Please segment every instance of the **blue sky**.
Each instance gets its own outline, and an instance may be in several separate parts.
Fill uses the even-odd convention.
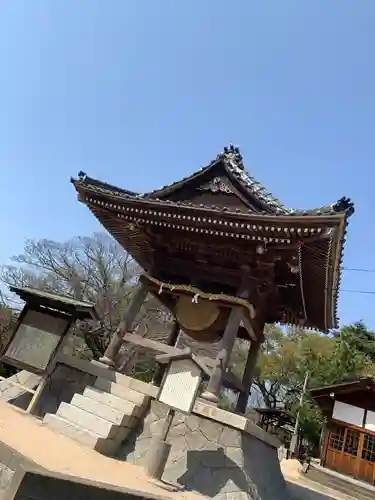
[[[374,135],[375,107],[374,90],[375,0],[253,0],[197,0],[193,1],[95,0],[2,0],[0,8],[0,226],[3,236],[0,247],[0,263],[6,263],[11,255],[21,252],[26,238],[66,239],[101,229],[85,207],[78,203],[69,179],[83,169],[87,174],[130,189],[146,191],[180,179],[211,160],[230,141],[241,147],[248,170],[289,206],[307,208],[330,203],[344,195],[353,198],[357,210],[350,223],[344,266],[375,269],[373,215],[375,146]],[[375,295],[341,292],[340,317],[344,323],[362,318],[375,329]],[[375,291],[375,274],[344,271],[343,289]]]

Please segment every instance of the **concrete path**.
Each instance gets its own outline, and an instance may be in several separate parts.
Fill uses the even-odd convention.
[[[302,485],[302,484],[288,482],[288,487],[291,494],[291,500],[346,500],[344,496],[338,494],[331,496],[326,493],[322,492],[312,489],[312,485],[306,484]]]
[[[349,497],[340,492],[331,489],[309,480],[300,474],[301,464],[296,460],[283,460],[281,463],[281,467],[285,480],[287,481],[289,490],[291,494],[291,500],[353,500],[353,497]]]

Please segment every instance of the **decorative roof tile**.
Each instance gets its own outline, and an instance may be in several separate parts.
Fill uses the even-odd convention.
[[[127,190],[118,187],[96,179],[89,177],[84,171],[79,171],[77,179],[71,178],[71,182],[75,185],[79,185],[83,187],[86,185],[87,186],[95,189],[98,193],[101,192],[105,194],[111,193],[116,196],[122,196],[126,198],[139,196],[137,193]]]
[[[258,181],[247,173],[244,166],[242,154],[240,152],[239,148],[232,145],[225,147],[223,153],[218,156],[218,159],[222,160],[229,174],[235,176],[239,182],[243,185],[250,195],[254,196],[267,208],[271,208],[278,213],[286,215],[291,211],[281,203],[281,201],[274,196]]]

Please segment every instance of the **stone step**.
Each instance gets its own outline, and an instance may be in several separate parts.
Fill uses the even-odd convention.
[[[159,392],[159,388],[149,383],[144,382],[123,374],[122,374],[111,369],[110,368],[106,374],[98,372],[97,376],[104,378],[112,382],[117,383],[123,386],[146,395],[155,398]],[[102,363],[96,361],[92,361],[91,364],[103,367]]]
[[[48,425],[51,429],[93,449],[103,454],[110,455],[116,452],[120,445],[120,441],[111,439],[105,439],[96,433],[84,428],[77,424],[67,420],[55,414],[49,414],[47,413],[43,420],[43,424]]]
[[[142,415],[143,410],[141,406],[126,400],[113,394],[109,393],[93,387],[86,387],[83,392],[83,396],[97,401],[122,412],[130,416],[134,417],[138,417]]]
[[[101,390],[109,393],[136,404],[140,406],[147,404],[150,398],[144,394],[140,393],[122,385],[102,378],[97,378],[94,387]]]
[[[130,416],[124,412],[111,407],[101,402],[95,400],[83,395],[77,393],[73,397],[70,404],[88,412],[91,413],[120,426],[133,427],[137,421],[135,417]]]
[[[84,360],[77,357],[73,357],[62,353],[59,356],[59,362],[66,365],[74,368],[85,373],[88,373],[96,377],[100,377],[119,384],[154,398],[156,398],[159,390],[157,386],[138,380],[118,372],[100,362],[94,360],[90,361]]]
[[[56,414],[64,419],[69,421],[93,432],[104,438],[115,438],[118,433],[120,426],[98,416],[65,402],[62,402],[59,407]]]

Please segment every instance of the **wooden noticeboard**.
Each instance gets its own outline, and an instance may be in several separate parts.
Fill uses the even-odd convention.
[[[46,371],[48,366],[58,349],[71,323],[71,318],[28,309],[24,314],[9,343],[2,358],[3,361],[8,363],[21,369],[25,369],[33,373],[41,375]]]
[[[178,411],[188,414],[192,411],[198,392],[202,379],[202,369],[191,359],[179,359],[170,362],[169,366],[161,386],[158,397],[159,401]]]

